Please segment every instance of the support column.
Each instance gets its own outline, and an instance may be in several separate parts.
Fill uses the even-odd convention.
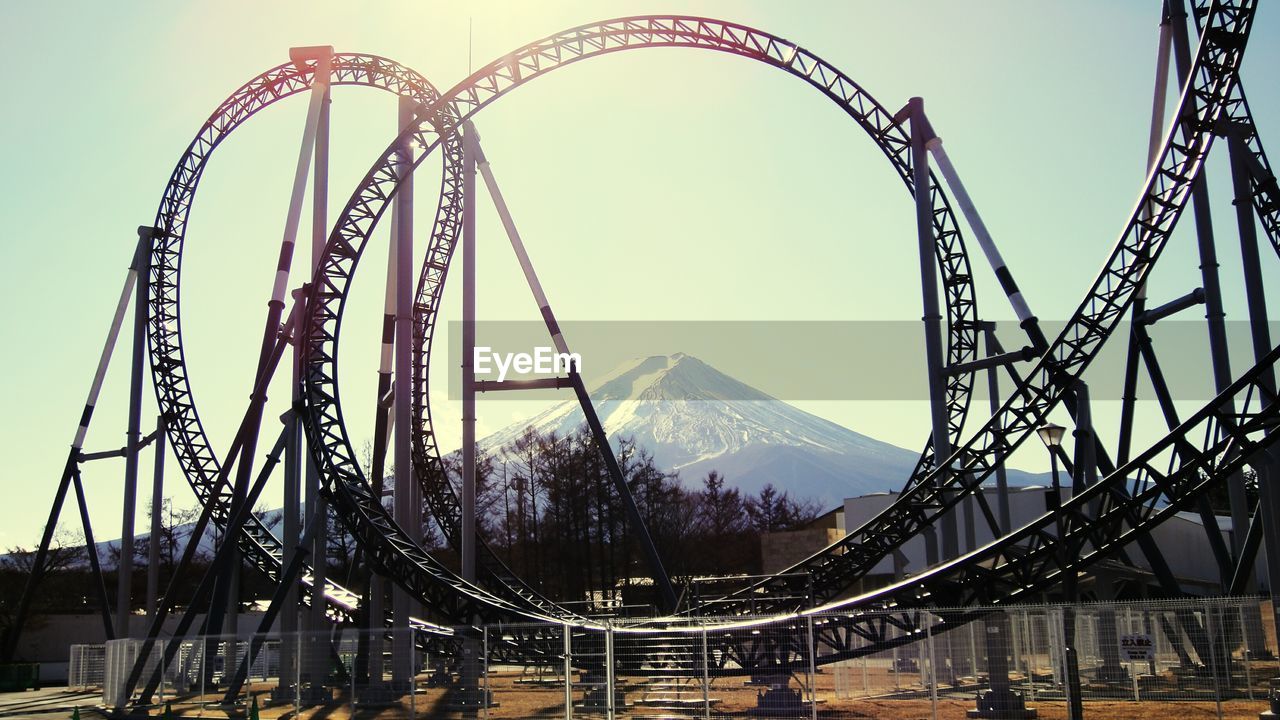
[[[1074,598],[1070,598],[1062,610],[1062,625],[1065,679],[1064,680],[1067,699],[1067,720],[1084,720],[1083,709],[1082,689],[1080,678],[1075,622],[1076,611],[1074,604]]]
[[[390,443],[389,432],[393,425],[389,416],[393,399],[392,380],[395,340],[396,294],[396,253],[394,243],[389,246],[385,285],[381,356],[377,382],[374,434],[369,482],[380,504],[384,504],[387,450]],[[365,564],[368,572],[368,588],[362,602],[362,626],[364,654],[364,665],[358,669],[360,677],[372,685],[380,685],[383,680],[383,646],[386,582],[374,569],[372,556],[366,556]],[[393,211],[391,237],[398,237],[398,224]]]
[[[1123,467],[1129,460],[1136,400],[1140,337],[1137,331],[1137,319],[1145,311],[1146,299],[1146,286],[1144,282],[1136,289],[1130,317],[1133,328],[1128,339],[1126,367],[1121,402],[1121,414],[1116,465]],[[1172,37],[1172,28],[1166,4],[1161,17],[1157,52],[1152,111],[1149,127],[1148,150],[1146,168],[1148,173],[1154,171],[1163,140]],[[1147,218],[1153,216],[1153,209],[1149,204],[1145,211]]]
[[[1091,416],[1091,405],[1088,387],[1084,381],[1078,379],[1075,383],[1076,404],[1075,429],[1073,434],[1076,440],[1075,447],[1074,472],[1072,474],[1072,497],[1078,495],[1097,482],[1097,464],[1095,450],[1095,439]]]
[[[924,113],[923,98],[912,97],[906,107],[911,125],[911,146],[920,272],[924,312],[923,316],[932,431],[932,442],[936,467],[941,468],[951,453],[946,406],[946,392],[937,270],[933,229],[933,213],[930,195],[931,183],[927,145],[933,134]],[[947,511],[941,517],[942,543],[942,560],[959,556],[958,532],[955,512]]]
[[[1255,361],[1260,361],[1272,348],[1268,314],[1254,215],[1253,196],[1247,160],[1249,151],[1241,134],[1246,128],[1232,128],[1228,138],[1233,180],[1234,197],[1248,310]],[[1267,588],[1273,600],[1273,615],[1280,627],[1280,608],[1275,607],[1276,589],[1280,579],[1280,512],[1280,494],[1273,485],[1277,480],[1272,452],[1262,454],[1260,464],[1256,467],[1259,496],[1258,511],[1262,524],[1267,572]],[[1276,391],[1275,375],[1269,372],[1261,377],[1261,385],[1274,395]],[[1265,648],[1265,641],[1250,629],[1250,649]],[[1238,562],[1254,563],[1253,557],[1242,556]]]
[[[326,614],[327,604],[324,593],[327,580],[328,539],[329,534],[327,502],[323,496],[318,469],[312,454],[307,451],[304,455],[305,478],[308,495],[308,516],[314,524],[311,552],[314,583],[312,587],[309,623],[310,638],[308,644],[307,663],[313,688],[320,688],[327,678],[330,656],[328,635],[330,628]],[[331,91],[328,81],[328,63],[325,63],[325,81],[317,119],[314,145],[313,198],[311,230],[311,273],[313,278],[323,256],[328,230],[327,222]],[[299,339],[303,332],[300,321]]]
[[[123,502],[115,629],[117,638],[130,638],[130,621],[132,602],[132,575],[134,559],[135,524],[139,457],[141,450],[141,412],[144,376],[146,333],[149,315],[148,310],[149,275],[152,229],[148,227],[139,227],[138,232],[141,246],[137,262],[137,278],[134,302],[134,323],[130,356],[131,370],[123,495]]]
[[[298,555],[302,532],[302,486],[303,440],[301,424],[294,416],[286,419],[287,435],[284,463],[283,512],[282,528],[283,566],[289,567]],[[280,609],[280,629],[281,635],[279,685],[281,689],[280,698],[296,697],[295,681],[298,675],[299,645],[298,640],[300,599],[297,580],[287,583]],[[302,343],[300,330],[294,330],[291,404],[296,408],[301,401]],[[293,317],[303,318],[304,290],[298,289],[291,294],[294,304]]]
[[[463,208],[462,277],[462,440],[461,547],[461,573],[464,580],[474,582],[476,578],[476,512],[475,505],[476,483],[475,429],[476,422],[474,361],[476,308],[475,303],[477,254],[476,207],[479,198],[476,191],[477,141],[475,128],[468,121],[463,128]],[[462,640],[462,665],[459,685],[461,703],[480,705],[480,698],[476,693],[479,687],[479,670],[475,638]]]
[[[1013,690],[1010,682],[1008,657],[1010,632],[1010,621],[1005,612],[995,612],[985,618],[983,624],[985,638],[988,676],[990,689],[985,693],[978,693],[977,716],[985,718],[1035,718],[1038,713],[1025,707],[1024,698]]]
[[[463,186],[465,199],[463,221],[462,377],[462,487],[461,568],[463,579],[475,582],[475,483],[476,461],[475,453],[476,397],[474,362],[476,309],[475,304],[476,278],[476,248],[475,207],[477,203],[476,186],[476,160],[474,127],[468,123],[464,130],[464,165]]]
[[[391,443],[390,432],[394,427],[390,413],[394,397],[392,386],[396,321],[396,250],[394,240],[399,236],[397,214],[392,212],[392,242],[388,250],[387,272],[385,281],[384,312],[382,332],[382,348],[377,389],[377,404],[374,427],[373,452],[370,483],[380,504],[384,504],[387,450]],[[369,580],[367,594],[364,599],[363,628],[367,641],[367,658],[365,672],[369,683],[376,685],[382,684],[384,673],[383,663],[386,581],[373,567],[372,556],[366,562]]]
[[[227,541],[233,543],[230,552],[231,559],[226,571],[229,577],[225,626],[222,634],[227,640],[223,656],[224,668],[232,669],[238,666],[239,658],[238,640],[243,560],[243,554],[234,537],[228,536]],[[246,512],[252,512],[252,507],[246,508]]]
[[[1011,511],[1009,501],[1007,474],[1005,463],[999,463],[996,470],[997,490],[997,505],[1002,534],[1006,534],[1012,531]],[[1001,405],[998,375],[999,371],[998,367],[993,366],[987,370],[988,380],[989,406],[993,418],[999,420],[998,411]],[[995,337],[994,328],[994,323],[985,325],[984,342],[988,355],[995,355],[1001,352]]]
[[[409,360],[408,370],[402,374],[397,366],[396,384],[403,390],[404,403],[395,406],[397,427],[402,428],[406,437],[411,438],[413,430],[411,413],[415,384],[412,376],[413,294],[412,259],[415,245],[414,230],[414,176],[409,172],[402,180],[400,190],[394,201],[396,262],[396,287],[397,319],[403,314],[407,323],[407,339],[398,324],[396,328],[397,348],[402,344],[405,348],[405,355]],[[408,505],[411,521],[404,528],[411,539],[418,543],[422,541],[424,516],[420,484],[414,480],[412,473],[412,447],[410,443],[406,476],[409,480]],[[398,126],[401,130],[416,125],[417,102],[410,98],[400,97],[398,105]],[[405,163],[412,163],[413,155],[409,148],[405,148],[402,156]],[[419,612],[418,601],[412,600],[409,612]],[[402,260],[409,267],[401,274]],[[403,295],[400,287],[405,287]]]
[[[314,652],[316,634],[325,628],[323,589],[326,575],[327,515],[324,499],[319,494],[319,476],[306,448],[300,422],[288,422],[284,496],[284,553],[287,560],[294,559],[305,530],[310,543],[304,551],[311,555],[313,569],[312,612],[303,615],[298,586],[289,587],[282,601],[281,631],[284,636],[281,648],[281,687],[292,687],[291,696],[297,698],[301,692],[300,679],[306,673],[316,685],[322,682],[328,652]],[[312,276],[322,254],[327,230],[327,193],[330,84],[332,46],[291,48],[290,57],[300,70],[304,70],[308,59],[315,59],[310,106],[295,174],[284,244],[274,293],[283,301],[289,266],[285,256],[285,247],[290,261],[299,224],[308,169],[314,159],[311,268]],[[298,324],[295,330],[292,396],[295,408],[301,400],[298,390],[302,369],[302,319],[305,308],[305,293],[295,290],[293,297]],[[299,513],[300,508],[308,520],[304,531]],[[299,629],[310,634],[297,636]]]
[[[413,494],[411,401],[412,395],[413,246],[411,197],[413,188],[410,172],[412,153],[408,146],[399,148],[397,161],[402,173],[401,184],[392,209],[396,230],[391,251],[395,254],[396,272],[395,284],[396,304],[394,359],[395,390],[393,400],[394,433],[393,444],[394,474],[394,519],[399,526],[416,538],[416,529],[421,525],[421,514],[415,511],[412,499]],[[393,605],[394,623],[392,656],[392,678],[397,687],[407,687],[413,677],[413,641],[409,619],[415,603],[403,588],[397,586],[393,590]],[[401,103],[399,124],[405,124],[406,105]]]
[[[150,531],[148,554],[146,602],[146,611],[149,623],[155,619],[157,600],[159,592],[159,572],[161,561],[160,537],[162,530],[164,471],[166,436],[166,420],[160,415],[157,419],[153,461],[153,483],[151,496]]]
[[[1211,365],[1216,394],[1222,392],[1233,382],[1225,327],[1225,312],[1223,307],[1213,227],[1207,187],[1206,170],[1202,167],[1191,187],[1191,200],[1199,253],[1201,262],[1200,266],[1205,302]],[[1183,0],[1169,0],[1172,20],[1178,25],[1173,32],[1174,51],[1179,80],[1184,85],[1188,82],[1192,62],[1187,17]],[[1233,533],[1235,539],[1234,552],[1240,555],[1248,526],[1248,502],[1242,473],[1236,472],[1228,477],[1228,487]]]

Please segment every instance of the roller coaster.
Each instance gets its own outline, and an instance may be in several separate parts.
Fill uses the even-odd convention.
[[[136,492],[138,453],[149,444],[169,447],[202,507],[193,538],[215,526],[224,538],[174,636],[191,634],[199,608],[218,635],[234,564],[247,562],[277,586],[261,630],[296,631],[299,602],[311,605],[312,621],[408,630],[415,643],[449,659],[465,684],[474,635],[458,628],[504,624],[488,651],[520,664],[559,663],[566,632],[592,639],[607,623],[539,594],[477,536],[467,472],[474,473],[474,404],[464,412],[463,482],[455,488],[441,456],[428,397],[428,377],[444,288],[457,249],[463,249],[464,321],[474,326],[474,217],[479,173],[498,212],[554,343],[569,347],[485,157],[473,121],[488,105],[544,74],[593,57],[649,48],[697,48],[755,61],[803,81],[843,111],[881,151],[914,201],[920,253],[931,426],[915,469],[886,510],[785,571],[705,602],[676,594],[640,519],[581,378],[574,371],[543,386],[574,389],[649,564],[661,613],[616,635],[643,659],[640,633],[663,632],[667,645],[710,641],[717,675],[784,676],[811,657],[805,648],[761,642],[753,628],[817,617],[813,661],[822,666],[963,626],[977,615],[962,608],[1009,605],[1054,592],[1074,593],[1083,574],[1142,562],[1166,597],[1184,593],[1150,531],[1182,510],[1199,513],[1227,595],[1255,591],[1269,580],[1252,576],[1263,547],[1272,573],[1280,568],[1280,499],[1270,485],[1280,412],[1274,380],[1280,349],[1270,340],[1256,225],[1280,255],[1280,190],[1254,125],[1239,73],[1257,6],[1256,0],[1168,0],[1163,7],[1146,179],[1101,271],[1059,334],[1048,338],[995,244],[917,97],[898,110],[882,105],[848,75],[790,40],[732,22],[676,15],[632,16],[576,27],[516,48],[442,93],[423,76],[389,58],[317,48],[295,48],[292,59],[247,81],[218,106],[177,161],[152,224],[139,228],[138,244],[5,653],[12,656],[66,496],[74,491],[89,530],[79,467],[99,457],[126,457],[126,500]],[[228,449],[215,449],[197,410],[181,329],[180,295],[184,244],[200,181],[219,146],[255,114],[302,94],[310,103],[249,403]],[[355,272],[377,226],[389,216],[393,226],[377,390],[372,473],[361,468],[338,393],[341,328]],[[326,218],[329,90],[344,85],[379,89],[399,97],[402,130],[373,163],[333,223]],[[1011,527],[1006,507],[991,508],[982,487],[1003,476],[1004,462],[1061,407],[1075,419],[1076,457],[1055,449],[1073,476],[1073,494],[1024,527]],[[1229,151],[1254,353],[1250,369],[1233,375],[1226,354],[1221,291],[1204,178],[1205,159],[1219,139]],[[1176,410],[1148,330],[1157,321],[1203,303],[1207,313],[1215,396],[1186,418]],[[128,448],[88,454],[82,449],[97,397],[132,298],[136,317]],[[336,583],[309,557],[323,551],[324,506],[330,505],[378,577],[396,588],[391,610]],[[1149,307],[1145,285],[1189,204],[1200,243],[1202,286],[1163,305]],[[1108,445],[1093,430],[1085,372],[1108,340],[1127,344],[1119,442]],[[964,218],[1025,334],[1025,347],[1007,353],[978,313],[972,256],[961,231]],[[442,157],[438,204],[415,287],[412,271],[413,181],[421,164]],[[254,467],[268,388],[285,363],[294,404],[262,467]],[[871,570],[919,535],[927,539],[930,567],[867,593],[858,589]],[[1131,448],[1137,383],[1144,367],[1168,428],[1149,448]],[[251,512],[266,481],[283,462],[286,508],[299,508],[306,484],[306,521],[290,512],[279,535]],[[290,273],[309,176],[314,178],[312,274],[291,293]],[[1014,385],[974,432],[972,398],[982,373],[1007,375]],[[154,433],[143,436],[139,422],[145,355],[162,417]],[[422,521],[434,522],[462,561],[460,573],[422,546]],[[124,698],[145,705],[158,679],[145,664],[150,645],[134,666]],[[996,540],[961,551],[955,526],[960,512],[973,513]],[[148,591],[158,599],[145,638],[157,642],[177,601],[153,583]],[[1208,496],[1225,485],[1230,493],[1234,533],[1229,547]],[[97,583],[107,636],[140,636],[109,615],[105,583]],[[395,510],[384,507],[387,454],[395,466]],[[1244,470],[1259,477],[1256,500],[1244,493]],[[476,391],[475,377],[464,364],[464,404]],[[1167,77],[1182,88],[1166,113]],[[1196,618],[1179,618],[1194,647]],[[179,568],[189,568],[198,543],[190,542]],[[671,674],[707,671],[674,663]]]

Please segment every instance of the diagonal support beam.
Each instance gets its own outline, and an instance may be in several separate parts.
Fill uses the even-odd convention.
[[[237,554],[237,539],[272,471],[281,458],[289,437],[287,426],[281,432],[256,479],[227,525],[224,539],[193,596],[191,605],[166,643],[162,662],[158,663],[135,705],[147,704],[158,688],[164,668],[169,666],[195,621],[198,610],[215,590],[217,579],[223,577],[233,569]],[[154,625],[144,643],[128,678],[124,692],[120,695],[122,703],[127,703],[155,646],[160,626]],[[200,539],[193,535],[188,544],[197,545]],[[208,616],[206,622],[210,624],[214,617]]]
[[[290,604],[291,594],[290,589],[295,587],[309,556],[311,542],[316,529],[315,517],[307,519],[302,536],[290,555],[290,559],[282,571],[268,607],[263,615],[257,630],[252,637],[248,651],[243,658],[223,698],[223,702],[227,704],[233,703],[247,679],[249,670],[281,611],[296,612],[295,608]],[[296,414],[291,413],[286,422],[286,432],[291,436],[296,435],[296,427],[299,421]]]
[[[3,652],[0,656],[5,662],[12,660],[36,590],[43,576],[48,554],[64,502],[81,455],[84,443],[111,359],[142,268],[146,261],[144,254],[149,246],[151,237],[140,230],[134,252],[95,371],[91,385],[55,495],[40,543],[10,628],[5,638]]]
[[[259,359],[254,377],[263,378],[275,345],[284,311],[291,267],[299,229],[306,188],[316,143],[328,97],[332,56],[332,47],[296,49],[293,53],[295,64],[313,58],[316,65],[311,87],[311,93],[298,156],[272,290],[262,336]],[[261,385],[252,393],[233,490],[231,513],[234,517],[243,502],[252,478],[254,457],[266,399],[266,385]],[[230,574],[218,581],[209,610],[209,629],[212,634],[220,634],[232,584]],[[228,536],[234,546],[237,539]],[[231,465],[230,457],[223,465]]]
[[[570,380],[594,440],[602,455],[609,473],[626,511],[631,530],[647,559],[664,611],[674,611],[678,600],[660,556],[623,475],[608,439],[577,368],[570,367]],[[497,212],[557,351],[564,354],[570,354],[569,347],[536,273],[489,163],[482,150],[473,124],[467,122],[466,129],[467,146],[474,154],[477,167]]]
[[[77,467],[73,472],[72,477],[92,575],[95,592],[98,596],[106,640],[116,639],[115,628],[111,619],[105,580],[101,567],[81,475]],[[122,545],[121,552],[123,558],[124,550]]]
[[[171,577],[167,588],[150,621],[150,626],[144,642],[144,648],[152,646],[158,637],[166,619],[176,604],[176,591],[193,561],[205,532],[216,510],[220,509],[218,498],[227,483],[232,459],[237,457],[243,444],[244,435],[248,431],[249,415],[247,411],[228,452],[228,461],[222,465],[199,516],[192,528],[181,558]],[[255,393],[270,383],[271,377],[288,343],[287,335],[292,329],[297,316],[292,314],[285,325],[284,333],[276,342],[267,366],[255,384]],[[130,676],[125,697],[135,688],[139,677]],[[235,540],[228,529],[228,544],[234,544]],[[140,677],[141,670],[139,666],[135,666]],[[150,654],[148,649],[143,655]]]

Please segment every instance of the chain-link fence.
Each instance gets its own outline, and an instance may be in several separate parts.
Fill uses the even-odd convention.
[[[87,691],[103,689],[105,666],[105,644],[75,644],[70,646],[68,665],[68,689],[74,691]]]
[[[1151,717],[1170,712],[1200,717],[1251,718],[1268,709],[1273,678],[1280,678],[1274,617],[1270,601],[1232,598],[1097,604],[815,613],[777,618],[722,618],[658,625],[653,620],[603,620],[588,628],[552,624],[492,625],[431,632],[363,631],[347,626],[320,633],[232,639],[197,637],[178,642],[113,641],[104,646],[75,646],[73,660],[81,687],[93,687],[93,662],[98,662],[106,706],[171,705],[176,713],[214,708],[234,714],[257,706],[260,717],[389,718],[429,717],[532,718],[900,718]]]

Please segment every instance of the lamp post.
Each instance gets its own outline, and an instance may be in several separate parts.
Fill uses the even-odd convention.
[[[1083,713],[1077,652],[1074,644],[1075,634],[1074,609],[1071,605],[1075,600],[1075,574],[1066,570],[1067,560],[1062,548],[1064,537],[1064,523],[1060,512],[1061,502],[1061,486],[1059,480],[1057,456],[1065,433],[1064,426],[1047,423],[1037,429],[1037,433],[1049,452],[1051,460],[1052,482],[1051,492],[1046,498],[1046,509],[1055,515],[1057,551],[1063,575],[1063,590],[1066,603],[1063,614],[1063,632],[1068,694],[1067,713],[1069,720],[1083,720]]]
[[[1046,509],[1051,512],[1056,512],[1061,505],[1061,488],[1059,480],[1058,459],[1058,449],[1061,445],[1066,430],[1063,426],[1049,423],[1044,425],[1037,429],[1037,433],[1049,452],[1052,472],[1052,491],[1046,498]],[[1061,521],[1058,525],[1059,537],[1061,537]]]

